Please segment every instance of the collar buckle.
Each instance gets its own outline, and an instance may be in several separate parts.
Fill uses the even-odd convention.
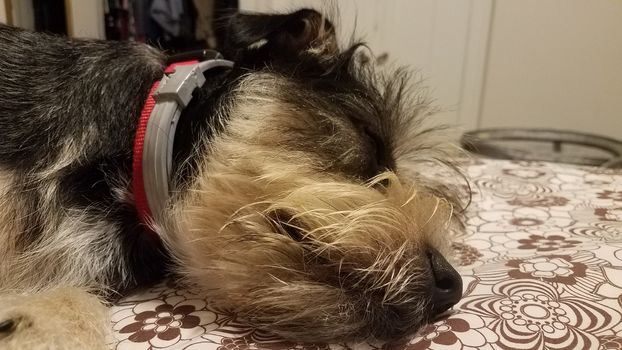
[[[180,62],[168,66],[163,77],[152,96],[154,101],[153,110],[146,112],[148,118],[144,132],[144,138],[141,154],[134,154],[135,160],[135,166],[141,166],[143,191],[149,215],[140,215],[144,217],[152,216],[148,219],[157,223],[167,206],[170,195],[170,179],[173,160],[173,147],[176,128],[183,109],[187,107],[191,100],[194,90],[203,86],[206,80],[204,74],[209,70],[220,67],[232,69],[234,62],[225,60],[216,52],[215,58],[202,61]],[[139,176],[137,171],[134,171],[134,176]]]

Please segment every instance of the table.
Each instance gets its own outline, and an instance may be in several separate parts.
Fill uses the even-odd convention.
[[[455,265],[463,277],[464,297],[449,316],[425,327],[415,337],[389,344],[360,343],[354,344],[296,344],[282,341],[264,332],[246,327],[233,316],[211,308],[205,299],[191,290],[181,289],[169,281],[123,299],[111,308],[113,337],[110,341],[112,349],[179,349],[190,350],[207,349],[230,350],[263,349],[336,350],[359,349],[363,350],[472,349],[622,349],[622,171],[539,162],[524,162],[474,159],[467,169],[473,188],[473,201],[468,210],[467,233],[455,240]]]

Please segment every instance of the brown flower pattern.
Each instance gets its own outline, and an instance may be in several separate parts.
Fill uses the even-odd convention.
[[[512,218],[510,221],[511,224],[515,226],[536,226],[541,225],[545,222],[542,220],[532,218],[520,217],[515,217],[517,218]]]
[[[559,196],[554,196],[539,196],[531,198],[532,197],[518,197],[508,201],[507,203],[512,206],[531,207],[550,207],[563,206],[568,205],[569,199]]]
[[[533,234],[526,239],[520,239],[518,249],[534,249],[539,252],[548,252],[557,250],[570,248],[574,248],[581,243],[581,241],[572,239],[559,235],[555,235],[545,236]]]
[[[621,222],[622,220],[622,207],[615,207],[613,208],[596,208],[594,211],[594,215],[595,215],[600,219],[604,221],[608,221]]]
[[[597,197],[601,199],[610,199],[616,201],[622,201],[622,191],[621,191],[604,190],[604,191],[597,193]]]
[[[516,177],[523,179],[536,179],[546,175],[546,172],[535,168],[525,167],[527,168],[521,168],[503,169],[502,172],[503,174]]]
[[[245,350],[254,349],[277,350],[330,350],[329,344],[300,344],[284,341],[257,342],[251,337],[244,337],[240,338],[223,338],[221,344],[218,348],[218,350]]]
[[[136,322],[130,324],[122,328],[118,333],[131,333],[128,339],[135,342],[143,342],[148,341],[155,337],[168,341],[176,338],[180,336],[180,328],[193,328],[199,325],[200,321],[199,317],[191,315],[192,312],[196,311],[194,306],[190,305],[183,305],[176,307],[169,304],[158,305],[153,311],[145,311],[135,316]]]
[[[550,286],[539,281],[522,281],[518,283],[512,280],[499,282],[491,288],[486,295],[476,295],[465,298],[461,307],[481,316],[494,319],[488,325],[495,333],[499,334],[499,339],[495,345],[502,349],[598,349],[600,342],[594,333],[598,331],[602,332],[611,331],[612,327],[618,326],[622,317],[619,311],[602,304],[587,300],[580,300],[573,297],[563,296]]]
[[[497,337],[493,332],[486,328],[486,323],[481,317],[472,314],[464,313],[465,314],[451,315],[446,319],[435,322],[422,329],[417,335],[406,344],[400,344],[400,347],[390,346],[387,350],[396,350],[405,348],[408,350],[431,349],[460,349],[479,348],[492,341],[496,341]]]
[[[457,242],[453,244],[453,246],[455,253],[459,259],[459,266],[468,266],[473,264],[480,258],[484,255],[480,253],[477,248],[474,247],[465,243]]]
[[[468,322],[462,319],[455,318],[440,322],[440,324],[436,323],[428,326],[423,332],[427,334],[421,342],[422,348],[429,348],[432,343],[448,346],[455,344],[458,340],[456,333],[467,332],[470,328]]]
[[[603,336],[599,337],[600,342],[602,350],[622,350],[622,336],[608,335]]]
[[[116,350],[133,349],[142,349],[165,348],[201,335],[208,330],[213,328],[217,317],[215,313],[206,309],[205,301],[198,299],[190,299],[173,292],[161,299],[141,301],[135,304],[126,305],[123,301],[118,304],[122,305],[112,315],[113,327],[117,341]],[[156,290],[169,291],[157,285]]]
[[[111,308],[112,330],[111,348],[117,350],[265,350],[417,350],[421,349],[492,350],[540,349],[545,350],[622,349],[622,171],[616,170],[547,163],[477,159],[468,166],[474,203],[465,214],[467,219],[467,233],[454,238],[454,262],[463,277],[464,297],[446,318],[431,322],[411,337],[387,344],[374,342],[327,344],[298,344],[282,340],[264,331],[253,329],[226,311],[211,308],[198,290],[180,286],[170,281],[123,299]]]
[[[486,328],[486,323],[481,317],[471,314],[464,314],[460,315],[452,315],[446,319],[435,322],[422,329],[417,336],[404,347],[408,350],[431,349],[447,349],[476,348],[484,346],[488,343],[497,341],[498,338],[495,333]]]
[[[519,279],[523,278],[552,281],[565,284],[575,284],[578,278],[585,277],[587,268],[585,264],[572,261],[572,257],[567,255],[549,255],[547,256],[541,256],[531,259],[517,259],[508,261],[505,265],[509,268],[508,275],[512,278]]]
[[[595,222],[588,226],[577,226],[570,229],[569,228],[569,232],[576,236],[580,236],[589,238],[595,241],[599,241],[616,243],[617,242],[622,243],[622,234],[620,234],[622,227],[622,222]]]
[[[538,254],[522,258],[516,258],[489,263],[475,268],[474,272],[481,284],[494,285],[506,280],[522,281],[529,280],[536,280],[552,286],[559,294],[567,294],[590,300],[600,300],[599,290],[611,296],[615,291],[616,287],[609,285],[605,285],[606,277],[602,273],[607,271],[608,261],[598,258],[594,252],[580,250],[570,254]]]

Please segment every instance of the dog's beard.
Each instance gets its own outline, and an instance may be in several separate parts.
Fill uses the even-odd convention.
[[[366,183],[313,172],[301,166],[281,165],[269,171],[265,165],[256,164],[263,169],[261,175],[247,176],[226,172],[210,175],[205,182],[194,189],[178,207],[177,229],[189,234],[172,239],[184,276],[201,285],[218,305],[231,309],[253,324],[290,338],[309,340],[344,338],[370,332],[382,334],[384,327],[400,327],[404,332],[415,329],[429,318],[429,281],[431,277],[426,252],[429,246],[446,251],[452,220],[452,206],[447,200],[435,196],[423,189],[402,184],[394,173],[386,172]]]

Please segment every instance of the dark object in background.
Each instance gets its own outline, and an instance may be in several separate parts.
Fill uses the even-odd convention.
[[[33,6],[35,29],[36,31],[40,31],[65,35],[67,34],[67,25],[65,7],[65,0],[33,0]]]
[[[128,1],[112,0],[105,1],[105,29],[106,39],[111,40],[134,40],[134,29],[130,26],[131,16],[130,7]]]
[[[147,20],[146,41],[149,43],[156,43],[161,48],[174,52],[199,49],[206,46],[205,44],[197,40],[195,35],[197,16],[197,11],[192,0],[151,0]]]
[[[466,150],[488,157],[498,159],[523,160],[535,160],[586,165],[600,166],[612,168],[622,168],[622,141],[606,137],[576,132],[568,131],[541,129],[485,129],[468,132],[463,135],[461,143]]]
[[[237,12],[238,0],[105,0],[105,20],[106,38],[112,40],[133,40],[147,43],[172,53],[209,48],[216,48],[223,34],[215,24],[222,22],[221,18],[229,16],[232,12]]]

